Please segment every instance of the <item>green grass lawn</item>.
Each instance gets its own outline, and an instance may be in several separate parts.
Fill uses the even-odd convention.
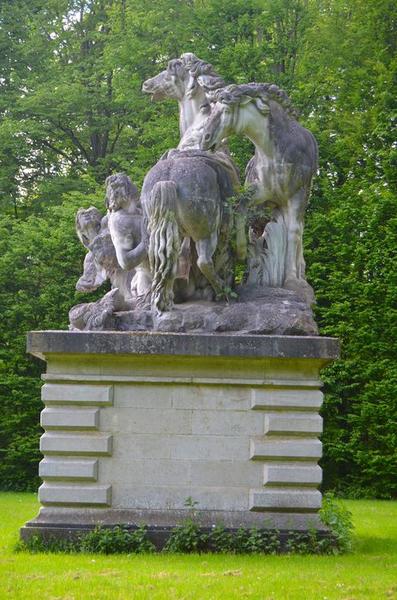
[[[20,525],[37,514],[37,500],[33,494],[2,493],[0,499],[0,598],[53,600],[108,599],[219,599],[248,598],[264,600],[311,600],[360,600],[370,598],[376,600],[397,598],[397,502],[375,501],[350,501],[345,503],[353,514],[355,527],[354,552],[343,556],[269,556],[197,555],[155,555],[139,556],[117,555],[110,556],[92,555],[31,554],[14,552]]]

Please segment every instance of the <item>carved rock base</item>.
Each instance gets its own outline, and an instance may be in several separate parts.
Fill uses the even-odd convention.
[[[278,288],[264,288],[256,292],[254,297],[250,289],[242,290],[238,301],[234,300],[229,303],[221,302],[217,303],[201,301],[189,302],[175,305],[173,310],[157,316],[152,313],[150,309],[145,310],[139,309],[113,313],[101,321],[92,319],[86,329],[92,331],[146,331],[150,330],[162,332],[187,333],[221,333],[271,335],[317,335],[318,331],[312,311],[299,297],[294,291]]]

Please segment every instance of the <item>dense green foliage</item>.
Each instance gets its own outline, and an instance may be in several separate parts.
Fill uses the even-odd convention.
[[[305,233],[308,277],[316,292],[318,321],[323,334],[338,336],[342,342],[342,359],[324,373],[326,387],[324,449],[325,486],[349,494],[389,497],[396,494],[397,348],[397,213],[396,190],[397,145],[393,129],[396,117],[396,4],[391,0],[160,0],[152,4],[139,0],[3,0],[0,6],[0,396],[0,484],[5,488],[23,489],[35,486],[38,454],[39,373],[43,366],[25,356],[25,334],[29,329],[66,328],[68,308],[89,298],[73,290],[81,268],[83,251],[74,235],[74,214],[77,206],[102,205],[103,181],[109,172],[125,170],[139,186],[147,170],[178,140],[177,111],[174,103],[153,104],[140,92],[141,82],[165,66],[168,59],[190,50],[211,63],[229,81],[273,81],[287,90],[302,113],[301,121],[315,133],[320,146],[320,171],[314,185]],[[250,156],[252,146],[244,140],[232,139],[233,154],[242,170]]]

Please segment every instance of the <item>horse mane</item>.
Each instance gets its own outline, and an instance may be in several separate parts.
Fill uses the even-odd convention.
[[[212,65],[200,59],[194,53],[183,53],[180,59],[183,65],[189,72],[196,81],[200,76],[200,85],[211,91],[225,87],[225,81],[214,69]],[[205,85],[202,84],[203,80],[205,81]]]
[[[265,101],[272,100],[278,103],[285,112],[292,118],[297,119],[298,113],[296,109],[294,108],[290,99],[286,92],[280,88],[276,84],[264,83],[249,83],[247,84],[235,84],[229,85],[219,90],[215,94],[215,99],[225,104],[233,105],[240,102],[240,99],[244,96],[248,96],[261,99]]]

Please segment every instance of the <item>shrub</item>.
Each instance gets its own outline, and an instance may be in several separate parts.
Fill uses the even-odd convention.
[[[193,514],[180,525],[172,529],[163,549],[165,553],[194,553],[208,551],[217,553],[252,554],[276,554],[282,552],[293,554],[339,554],[350,550],[353,526],[350,511],[329,493],[324,498],[320,516],[322,521],[329,529],[329,534],[323,534],[314,529],[307,532],[289,531],[285,542],[277,529],[239,528],[236,532],[228,531],[220,524],[214,525],[210,531],[203,531],[198,521],[195,509],[191,510]],[[148,535],[147,527],[143,525],[132,531],[119,525],[112,528],[97,527],[92,531],[73,541],[52,539],[44,540],[38,536],[34,536],[27,541],[18,543],[16,550],[34,553],[47,552],[73,552],[111,554],[126,553],[131,554],[150,553],[156,550]]]
[[[113,528],[103,528],[98,526],[91,532],[82,537],[79,544],[79,550],[84,553],[101,553],[105,554],[132,553],[136,554],[153,552],[155,549],[154,545],[150,542],[147,536],[147,530],[144,525],[132,531],[121,526],[117,526]]]
[[[323,523],[328,527],[335,538],[336,542],[336,550],[341,553],[350,551],[352,544],[352,533],[354,528],[351,513],[344,504],[336,500],[333,494],[329,493],[323,496],[323,500],[322,507],[320,511],[320,517]]]

